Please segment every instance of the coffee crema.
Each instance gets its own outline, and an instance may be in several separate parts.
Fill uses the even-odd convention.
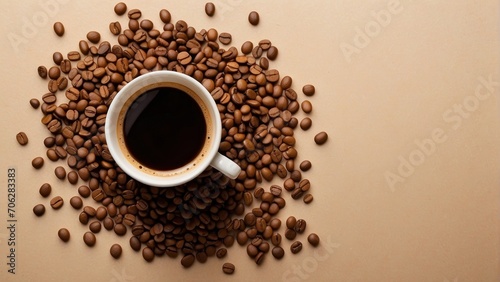
[[[119,136],[121,148],[129,160],[137,167],[147,172],[160,175],[167,171],[175,171],[181,169],[178,173],[182,173],[184,166],[186,171],[191,166],[195,166],[205,155],[211,141],[211,121],[205,106],[201,100],[188,89],[180,85],[170,83],[166,84],[159,83],[140,90],[129,99],[122,111],[118,120],[119,126]]]

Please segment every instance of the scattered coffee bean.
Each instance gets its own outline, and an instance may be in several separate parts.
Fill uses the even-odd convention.
[[[227,249],[225,248],[221,248],[217,250],[216,254],[217,258],[221,258],[225,257],[227,253]]]
[[[316,144],[320,145],[324,144],[328,140],[328,136],[326,132],[322,131],[315,135],[314,140]]]
[[[91,232],[95,233],[95,234],[100,232],[102,224],[98,221],[94,221],[89,224],[89,228]]]
[[[68,180],[71,184],[76,184],[78,181],[79,177],[76,171],[70,171],[67,176]]]
[[[58,237],[64,242],[68,242],[70,239],[70,234],[69,230],[65,228],[60,228],[62,229],[59,229],[58,233]]]
[[[66,170],[61,166],[57,166],[54,171],[55,174],[57,178],[62,180],[66,178]]]
[[[306,227],[306,221],[302,219],[298,219],[296,223],[294,229],[298,234],[302,234],[305,231]]]
[[[27,142],[29,141],[27,136],[25,132],[19,132],[18,134],[17,132],[16,138],[18,143],[23,146],[29,143]]]
[[[215,9],[216,9],[214,4],[211,2],[207,2],[205,5],[205,13],[210,17],[212,17],[215,13]]]
[[[74,209],[78,209],[77,210],[82,208],[83,204],[83,202],[81,198],[77,196],[73,196],[70,200],[70,204]]]
[[[291,216],[287,218],[286,223],[287,228],[291,229],[295,228],[297,221],[295,217],[293,216]]]
[[[308,100],[304,100],[301,104],[302,110],[306,113],[311,113],[312,111],[312,105],[310,101]]]
[[[232,39],[232,38],[231,34],[230,34],[226,32],[221,32],[219,36],[219,40],[222,44],[227,45],[231,43]]]
[[[41,78],[47,78],[48,72],[46,67],[44,66],[40,66],[37,68],[38,74]]]
[[[235,266],[231,263],[224,263],[222,269],[225,274],[233,274],[235,270]]]
[[[312,123],[312,120],[308,117],[306,117],[303,119],[302,120],[299,125],[300,125],[301,129],[306,130],[307,130],[311,127]]]
[[[275,60],[277,58],[278,54],[278,50],[275,46],[271,46],[267,51],[267,58],[270,60]]]
[[[313,96],[315,93],[315,88],[314,86],[310,84],[307,84],[303,86],[302,91],[306,96]]]
[[[96,238],[94,234],[92,232],[88,231],[86,232],[85,232],[83,236],[83,240],[86,245],[90,247],[94,246],[96,242]]]
[[[279,259],[283,258],[283,257],[285,253],[283,248],[279,246],[275,246],[274,248],[273,246],[272,252],[271,252],[273,256],[277,259]]]
[[[60,37],[62,37],[64,34],[65,30],[64,25],[60,22],[55,22],[53,26],[54,32]]]
[[[51,185],[48,183],[44,183],[44,185],[43,183],[39,189],[39,192],[42,197],[48,197],[50,195],[52,188],[51,190]]]
[[[35,215],[39,217],[43,215],[45,212],[45,206],[42,204],[38,204],[34,206],[33,211]]]
[[[285,238],[289,239],[287,240],[292,240],[296,238],[297,232],[293,229],[288,228],[287,230],[286,228],[285,234]]]
[[[43,166],[44,162],[44,159],[41,157],[37,157],[32,160],[32,165],[35,169],[39,169]]]
[[[95,44],[99,43],[99,42],[101,38],[101,34],[96,31],[92,31],[88,32],[86,37],[90,42]]]
[[[264,253],[263,252],[259,252],[255,258],[254,259],[254,260],[257,265],[261,265],[262,264],[265,257]]]
[[[304,172],[308,171],[312,166],[311,162],[309,160],[305,160],[301,162],[299,166],[300,170],[302,170]]]
[[[51,207],[54,209],[59,209],[63,206],[64,202],[64,201],[61,196],[57,196],[53,198],[52,198],[50,202]]]
[[[299,253],[302,249],[302,243],[299,241],[295,241],[295,243],[294,241],[290,247],[291,252],[294,254],[295,254]]]
[[[251,24],[255,26],[259,24],[260,18],[259,14],[255,11],[253,11],[249,13],[248,20]]]
[[[169,11],[165,9],[161,9],[163,10],[160,10],[159,15],[162,22],[166,24],[170,23],[171,19],[171,15]]]
[[[121,2],[117,3],[114,7],[114,11],[117,15],[121,15],[125,14],[125,13],[127,10],[127,5],[125,3]]]
[[[37,109],[38,109],[40,105],[40,101],[38,99],[34,98],[31,98],[29,102],[32,108]]]
[[[313,195],[311,194],[307,194],[305,195],[304,195],[303,199],[304,203],[308,204],[312,202],[313,200]]]
[[[113,244],[110,248],[110,253],[113,258],[117,259],[121,256],[122,252],[122,248],[121,245],[117,244]]]
[[[88,186],[83,185],[78,188],[78,192],[83,198],[87,198],[91,195],[91,191]]]
[[[250,41],[246,41],[242,44],[241,49],[242,53],[245,54],[250,54],[252,51],[253,47],[253,43]]]
[[[183,267],[188,268],[194,264],[195,260],[195,256],[192,254],[187,254],[181,259],[181,263]]]
[[[121,32],[121,26],[120,22],[116,21],[117,22],[111,22],[109,25],[109,29],[111,33],[115,35],[119,35]]]
[[[317,246],[319,245],[320,239],[318,235],[314,233],[312,233],[308,235],[307,239],[310,244],[316,247]]]

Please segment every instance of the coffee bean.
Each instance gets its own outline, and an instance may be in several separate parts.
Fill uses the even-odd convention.
[[[86,36],[88,40],[92,43],[96,44],[99,43],[99,42],[101,38],[101,34],[96,31],[89,31]]]
[[[281,234],[277,233],[273,233],[271,237],[271,241],[274,246],[279,246],[281,243],[282,239]]]
[[[311,194],[307,194],[305,195],[304,195],[303,199],[304,203],[308,204],[312,202],[313,200],[313,195]]]
[[[52,198],[50,202],[51,207],[54,209],[58,209],[62,207],[64,203],[63,199],[61,198],[63,197],[57,196],[53,198]]]
[[[314,140],[316,144],[320,145],[324,144],[328,140],[328,136],[326,132],[322,131],[315,135]]]
[[[52,188],[51,190],[51,185],[48,183],[44,183],[44,185],[43,183],[39,189],[39,192],[42,197],[44,197],[44,198],[49,196],[51,192]]]
[[[297,220],[295,227],[294,225],[294,230],[298,233],[300,234],[303,233],[306,228],[306,221],[302,219],[298,219],[300,220]]]
[[[194,264],[195,260],[195,256],[191,254],[186,254],[181,260],[181,265],[186,268],[188,268],[192,266]]]
[[[315,247],[319,245],[320,241],[320,240],[319,236],[316,233],[312,233],[308,235],[307,239],[309,243],[313,246],[315,246]]]
[[[302,243],[299,241],[295,241],[295,243],[294,241],[290,247],[291,252],[294,254],[295,254],[299,253],[302,249]]]
[[[296,218],[293,216],[291,216],[287,218],[286,223],[287,228],[292,229],[296,226],[296,222],[297,222]]]
[[[70,171],[67,176],[68,180],[71,184],[76,184],[78,181],[79,177],[76,171]]]
[[[285,190],[290,191],[292,191],[295,187],[295,182],[290,178],[289,178],[285,180],[283,185],[285,189]]]
[[[312,166],[311,162],[309,160],[305,160],[300,163],[299,168],[304,172],[309,170]]]
[[[46,67],[44,66],[39,66],[37,69],[38,75],[42,78],[47,78],[48,72]]]
[[[161,9],[163,10],[160,10],[159,15],[162,22],[166,24],[170,23],[171,19],[171,15],[169,11],[165,9]]]
[[[25,132],[20,132],[16,134],[16,139],[19,144],[23,146],[29,143],[27,142],[29,141],[27,136]]]
[[[90,196],[91,192],[91,191],[88,186],[83,185],[78,188],[78,193],[84,198],[88,198]]]
[[[278,50],[275,46],[271,46],[267,51],[267,58],[270,60],[275,60],[277,58],[278,54]]]
[[[227,45],[231,43],[232,39],[232,38],[231,34],[230,34],[226,32],[221,32],[219,36],[219,40],[222,44]]]
[[[247,253],[249,257],[254,258],[259,252],[258,247],[257,249],[258,245],[256,247],[253,243],[248,245],[247,246]]]
[[[315,88],[314,86],[310,84],[307,84],[303,86],[302,91],[306,96],[313,96],[315,93]]]
[[[255,258],[254,259],[254,260],[257,265],[261,265],[262,264],[265,257],[263,252],[259,252]]]
[[[66,171],[63,166],[59,166],[55,168],[54,172],[57,178],[63,180],[66,178]]]
[[[312,105],[310,101],[308,100],[304,100],[301,104],[302,110],[306,113],[311,113],[312,111]]]
[[[113,258],[117,259],[121,256],[122,252],[122,248],[121,245],[117,244],[113,244],[110,248],[110,253]]]
[[[58,230],[58,237],[64,242],[68,242],[70,239],[70,234],[69,230],[65,228],[62,228]]]
[[[248,20],[251,24],[255,26],[259,24],[259,20],[260,20],[259,14],[255,11],[251,11],[253,12],[250,12],[248,16]]]
[[[235,266],[231,263],[224,263],[222,267],[223,272],[226,274],[233,274],[235,270]]]
[[[94,246],[96,242],[96,238],[94,234],[92,232],[88,231],[84,233],[83,240],[86,245],[90,247]]]
[[[45,206],[42,204],[38,204],[34,206],[33,211],[35,215],[39,217],[43,215],[45,212]]]
[[[43,166],[44,162],[44,159],[41,157],[37,157],[32,160],[32,165],[35,169],[39,169]]]
[[[217,258],[221,258],[225,257],[227,253],[227,249],[225,248],[219,248],[216,253]]]
[[[205,5],[205,13],[210,17],[212,17],[215,13],[215,9],[216,9],[214,4],[211,2],[207,2]]]
[[[242,53],[245,54],[250,54],[252,51],[253,47],[253,43],[250,41],[246,41],[242,44],[241,49]]]
[[[101,229],[101,223],[98,221],[94,221],[90,223],[89,227],[90,231],[92,231],[94,233],[99,233]]]
[[[312,121],[309,117],[305,117],[300,123],[300,125],[301,129],[306,130],[307,130],[311,127],[312,123]]]
[[[117,235],[122,236],[126,234],[127,230],[125,225],[120,223],[119,223],[114,226],[114,231]]]
[[[114,227],[114,223],[113,219],[109,218],[111,217],[106,217],[103,221],[103,225],[105,229],[109,231],[113,229]]]
[[[152,262],[155,256],[155,255],[152,249],[148,247],[145,247],[142,252],[143,258],[148,262]]]
[[[29,102],[32,108],[37,109],[38,109],[40,105],[40,101],[38,99],[34,98],[31,98]]]
[[[127,5],[125,3],[121,2],[117,3],[114,7],[114,11],[117,15],[121,15],[125,14],[125,13],[127,10]]]
[[[60,22],[55,22],[53,26],[54,32],[60,37],[62,37],[64,34],[65,30],[64,25]]]
[[[292,240],[296,238],[297,232],[292,229],[288,228],[288,230],[287,228],[285,232],[285,236],[288,240]]]
[[[78,209],[82,208],[83,204],[83,202],[81,198],[77,196],[73,196],[70,200],[70,204],[74,209]]]

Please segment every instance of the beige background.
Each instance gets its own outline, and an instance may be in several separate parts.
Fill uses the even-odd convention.
[[[0,23],[3,38],[0,42],[1,84],[0,211],[0,281],[194,281],[198,280],[273,281],[499,281],[499,271],[499,118],[498,95],[499,13],[497,1],[427,1],[395,0],[349,1],[262,1],[216,0],[217,15],[211,19],[204,14],[204,1],[128,1],[129,8],[141,8],[144,16],[159,24],[158,12],[162,7],[170,10],[174,20],[184,19],[197,29],[213,27],[232,33],[234,45],[238,47],[246,40],[270,39],[281,53],[272,66],[293,78],[293,85],[298,92],[305,83],[316,85],[317,93],[313,98],[313,127],[307,132],[297,130],[299,159],[311,159],[314,168],[305,174],[312,182],[315,201],[308,206],[290,199],[281,214],[282,218],[292,215],[308,220],[308,230],[318,233],[322,239],[321,246],[315,249],[306,244],[299,256],[288,252],[283,260],[277,262],[269,254],[264,264],[258,268],[247,256],[244,248],[235,245],[224,260],[212,259],[185,271],[177,261],[162,257],[149,264],[128,247],[128,236],[119,238],[106,230],[97,235],[98,244],[88,249],[80,238],[87,228],[78,222],[77,213],[68,203],[69,198],[77,193],[75,187],[57,180],[53,174],[54,164],[49,162],[38,172],[31,167],[31,159],[45,153],[42,141],[48,133],[40,123],[41,113],[30,108],[28,100],[46,93],[46,83],[35,74],[38,65],[50,66],[53,51],[67,52],[78,48],[78,42],[90,30],[100,31],[104,40],[115,40],[108,30],[108,22],[118,20],[126,26],[126,18],[116,16],[113,11],[114,1],[96,1],[42,0],[38,1],[4,1]],[[17,266],[15,275],[7,274],[7,167],[17,168]],[[38,203],[49,204],[37,192],[43,181],[53,184],[53,195],[62,195],[67,202],[60,211],[49,209],[41,219],[33,216],[32,207]],[[123,256],[115,261],[109,254],[109,245],[118,241],[124,248]],[[312,140],[315,133],[326,129],[331,139],[320,148]],[[221,266],[224,261],[231,261],[238,267],[232,278],[221,273]],[[58,38],[51,29],[54,21],[62,21],[67,29],[64,38]],[[57,238],[57,229],[67,227],[71,232],[71,241],[65,245]],[[417,144],[434,137],[438,142],[425,156]],[[262,22],[255,28],[246,21],[250,10],[258,10]],[[24,149],[15,142],[15,133],[25,131],[31,140]],[[391,18],[381,27],[374,22],[374,15],[390,10]],[[402,163],[411,160],[415,165],[412,171],[397,172]],[[358,33],[366,27],[372,36],[363,42]],[[489,92],[481,83],[481,78],[494,81]],[[464,104],[469,110],[462,117],[454,110]],[[392,185],[385,178],[390,173],[399,176]],[[476,88],[485,96],[482,100],[473,99]],[[354,53],[347,55],[340,48],[348,45]]]

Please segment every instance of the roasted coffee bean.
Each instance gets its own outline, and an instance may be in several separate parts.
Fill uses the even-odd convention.
[[[111,33],[115,35],[119,35],[121,32],[121,26],[120,22],[116,21],[117,22],[111,22],[109,25],[109,29]]]
[[[309,160],[305,160],[300,163],[299,168],[304,172],[309,170],[312,166],[311,162]]]
[[[270,188],[270,191],[272,195],[276,196],[280,196],[282,192],[282,188],[280,186],[276,185],[272,185]]]
[[[79,177],[76,171],[70,171],[67,176],[68,180],[71,184],[76,184],[78,181]]]
[[[59,67],[55,66],[54,66],[49,69],[48,74],[49,78],[54,80],[58,79],[61,73],[61,71]]]
[[[301,106],[302,110],[306,113],[311,113],[312,111],[312,105],[310,101],[308,100],[304,100],[301,104]]]
[[[38,109],[40,105],[40,101],[38,99],[34,98],[31,98],[29,102],[32,108],[33,107],[34,109]]]
[[[97,233],[99,233],[101,229],[101,223],[98,221],[94,221],[90,223],[89,226],[90,231],[96,234]]]
[[[129,19],[133,19],[137,20],[138,19],[142,16],[142,12],[138,9],[131,9],[128,13],[128,15]]]
[[[275,246],[272,250],[272,252],[271,252],[273,256],[277,259],[279,259],[283,258],[283,257],[285,253],[283,248],[279,246]]]
[[[216,253],[217,258],[221,258],[225,257],[227,253],[227,249],[225,248],[219,248]]]
[[[305,117],[300,123],[300,125],[301,129],[306,130],[307,130],[311,127],[312,123],[312,121],[309,117]]]
[[[300,234],[303,233],[306,228],[306,221],[302,219],[298,219],[294,228],[295,231]]]
[[[261,265],[262,264],[265,257],[264,253],[263,252],[259,252],[255,258],[254,259],[254,260],[257,265]]]
[[[320,241],[320,240],[319,236],[316,233],[312,233],[308,235],[307,239],[309,243],[313,246],[315,246],[315,247],[319,245]]]
[[[96,44],[99,43],[99,42],[101,38],[101,34],[96,31],[89,31],[86,36],[88,40],[92,43]]]
[[[142,252],[143,258],[148,262],[152,262],[155,256],[155,255],[153,251],[150,247],[145,247]]]
[[[296,241],[291,244],[290,249],[293,254],[295,254],[299,253],[302,249],[302,243],[300,241]]]
[[[64,34],[65,30],[64,25],[60,22],[55,22],[53,26],[54,32],[60,37],[62,37]]]
[[[113,219],[109,218],[111,217],[106,217],[103,221],[103,225],[106,230],[108,230],[108,231],[113,229],[114,227],[114,223]]]
[[[47,78],[48,72],[46,67],[44,66],[39,66],[37,69],[38,75],[42,78]]]
[[[160,10],[159,15],[162,22],[166,24],[170,23],[171,19],[171,15],[169,11],[165,9],[161,9],[163,10]]]
[[[270,60],[275,60],[277,58],[278,54],[278,50],[275,46],[271,46],[267,51],[267,58]]]
[[[84,198],[88,198],[90,196],[91,192],[91,191],[88,186],[83,185],[78,188],[78,193]]]
[[[85,232],[83,236],[83,240],[86,245],[90,247],[94,246],[96,242],[96,238],[94,234],[92,232],[88,231],[86,232]]]
[[[191,254],[186,254],[181,260],[181,265],[186,268],[188,268],[194,264],[195,260],[195,256]]]
[[[125,225],[120,223],[119,223],[114,226],[114,231],[117,235],[122,236],[126,234],[127,230]]]
[[[309,190],[311,186],[310,181],[308,179],[304,179],[299,182],[299,187],[301,191],[305,192]]]
[[[70,205],[75,209],[81,209],[83,205],[83,202],[81,198],[77,196],[73,196],[70,200]]]
[[[232,38],[231,34],[230,34],[226,32],[221,32],[219,36],[219,40],[222,44],[227,45],[231,43],[232,39]]]
[[[308,204],[312,202],[313,200],[313,195],[311,194],[307,194],[305,195],[304,195],[303,199],[304,203]]]
[[[62,228],[58,230],[58,237],[64,242],[68,242],[70,239],[70,234],[69,230],[65,228]]]
[[[280,233],[273,233],[273,235],[271,237],[271,241],[274,246],[279,246],[281,244],[282,238]]]
[[[54,209],[58,209],[62,207],[64,203],[64,201],[61,196],[57,196],[53,198],[52,198],[50,202],[51,207]]]
[[[303,86],[302,91],[306,96],[313,96],[315,93],[315,88],[314,86],[310,84],[307,84]]]
[[[296,226],[297,221],[295,217],[293,216],[291,216],[287,218],[286,223],[287,228],[292,229]]]
[[[297,232],[292,229],[288,228],[288,230],[287,228],[285,232],[285,236],[288,240],[292,240],[296,238]]]
[[[80,40],[79,43],[79,48],[80,52],[84,55],[87,55],[89,53],[90,49],[88,44],[87,41],[83,40]]]
[[[214,4],[211,2],[207,2],[205,5],[205,13],[210,17],[212,17],[215,13],[215,9],[216,9]]]
[[[257,249],[258,245],[256,247],[253,243],[248,245],[247,246],[247,253],[249,257],[254,258],[259,252],[258,247]]]
[[[20,132],[16,134],[16,139],[19,144],[23,146],[29,143],[27,142],[29,141],[27,136],[25,132]]]
[[[117,3],[114,7],[114,11],[117,15],[121,15],[125,14],[125,13],[127,10],[127,5],[125,3],[121,2]]]
[[[289,178],[285,180],[283,185],[285,189],[285,190],[290,191],[292,191],[295,187],[295,182],[290,178]]]
[[[122,248],[121,245],[117,244],[113,244],[110,248],[110,253],[113,258],[117,259],[121,256],[122,252]]]
[[[222,267],[223,272],[226,274],[233,274],[235,270],[235,266],[231,263],[224,263]]]
[[[62,180],[66,178],[66,171],[63,166],[59,166],[55,168],[54,172],[57,178]]]
[[[323,131],[315,135],[314,140],[316,144],[320,145],[324,144],[328,140],[328,136],[326,132]]]
[[[248,20],[251,24],[255,26],[259,24],[260,17],[258,13],[255,11],[251,11],[253,12],[250,12],[248,16]]]
[[[44,159],[41,157],[37,157],[32,160],[32,165],[35,169],[39,169],[43,166],[44,162]]]
[[[34,206],[33,211],[35,215],[39,217],[43,215],[45,212],[45,206],[42,204],[38,204]]]
[[[48,197],[50,194],[52,189],[50,184],[48,183],[43,183],[39,189],[39,192],[42,197]]]

